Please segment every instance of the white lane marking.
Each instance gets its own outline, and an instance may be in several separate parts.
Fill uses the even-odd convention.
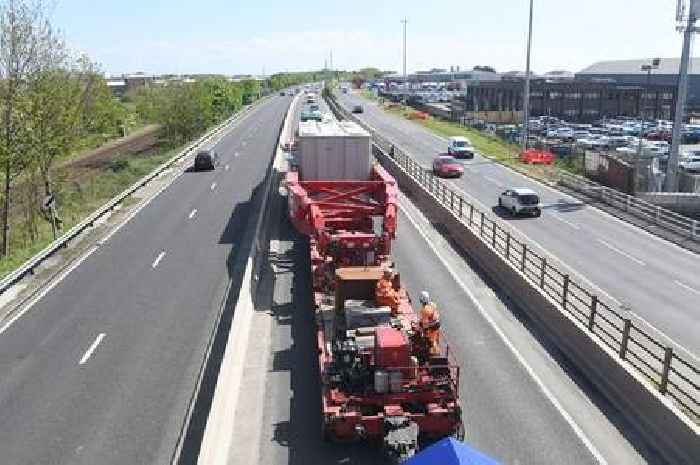
[[[229,164],[226,164],[225,167],[225,171],[228,171],[230,167]]]
[[[579,230],[581,228],[576,224],[563,219],[560,215],[556,213],[551,213],[553,214],[548,215],[558,220],[559,221],[564,223],[575,229]]]
[[[661,244],[667,245],[677,251],[693,257],[697,257],[697,253],[682,247],[629,222],[623,220],[599,208],[593,207],[592,213],[598,215],[603,218],[619,224],[631,231],[639,233]],[[501,163],[490,157],[480,154],[486,161],[490,162],[493,167],[507,170],[509,172],[522,178],[527,181],[532,182],[548,190],[553,193],[561,196],[565,199],[580,203],[581,200],[565,193],[561,190],[546,183],[522,173],[507,165]],[[435,134],[431,131],[426,129],[427,134],[437,139],[442,143],[447,143],[448,139]],[[382,111],[382,116],[394,117],[392,115]],[[409,123],[425,129],[424,127],[414,122]],[[368,124],[375,132],[379,132],[377,130]],[[406,153],[413,153],[402,149]],[[400,117],[399,120],[404,121]]]
[[[693,293],[700,295],[700,290],[698,290],[680,281],[676,280],[674,282],[681,287]]]
[[[235,152],[234,155],[234,157],[239,157],[240,153],[239,155],[239,152]]]
[[[606,297],[612,303],[616,305],[621,305],[621,301],[616,298],[586,277],[567,264],[561,259],[546,248],[516,227],[510,222],[504,222],[497,218],[491,218],[498,222],[501,226],[509,229],[521,237],[521,240],[529,242],[535,245],[545,254],[563,266],[568,269],[582,281],[588,285],[590,289]],[[455,181],[450,183],[456,190],[464,195],[465,199],[470,200],[476,206],[480,206],[483,212],[488,212],[491,208],[483,203],[473,195],[467,192],[463,189]],[[408,155],[412,152],[405,149],[402,145],[394,144],[394,145]],[[378,132],[372,125],[366,124],[374,133]]]
[[[194,217],[197,213],[197,209],[193,209],[189,215],[189,219],[195,218]]]
[[[433,242],[427,236],[403,206],[399,203],[399,207],[436,256],[445,267],[453,278],[467,295],[482,315],[515,357],[542,392],[554,407],[562,416],[592,455],[599,464],[603,465],[607,465],[607,461],[594,445],[574,419],[564,408],[535,372],[533,368],[528,364],[525,358],[510,341],[505,334],[496,323],[494,319],[488,314],[469,288],[461,279],[459,274],[442,256]]]
[[[76,260],[68,265],[64,270],[58,272],[52,280],[24,304],[21,309],[0,328],[0,336],[9,329],[13,324],[27,313],[38,302],[59,284],[73,271],[77,268],[112,237],[126,225],[139,213],[177,180],[184,172],[184,170],[178,170],[175,177],[167,182],[162,186],[151,196],[141,200],[142,203],[135,209],[120,223],[113,228],[109,233],[99,240],[82,255]],[[226,126],[206,137],[202,144],[217,138],[220,140],[230,132],[238,128],[242,122],[246,120],[253,114],[253,110],[243,110],[244,112],[240,117],[232,121]],[[184,156],[175,163],[181,165],[190,157]]]
[[[80,361],[79,360],[79,365],[84,365],[88,360],[106,335],[105,333],[100,333],[97,337],[93,343],[84,354]]]
[[[556,255],[550,251],[541,244],[530,237],[510,222],[502,221],[496,217],[490,219],[497,221],[500,226],[510,230],[516,237],[519,236],[521,241],[533,244],[551,259],[558,263],[563,267],[567,269],[574,275],[589,286],[591,290],[605,296],[608,300],[617,305],[621,305],[621,302],[599,286],[594,283],[581,273],[569,265]],[[490,208],[455,184],[453,186],[466,197],[464,198],[471,201],[476,206],[480,206],[483,212],[489,211]]]
[[[163,250],[157,257],[153,263],[151,267],[155,269],[159,264],[166,254],[165,250],[164,252]]]
[[[210,188],[212,191],[216,188],[217,184],[215,181],[214,184],[213,182]]]
[[[632,261],[633,261],[641,266],[646,266],[645,262],[644,262],[629,254],[601,239],[597,239],[597,241],[605,246],[611,250],[612,250],[625,257]]]

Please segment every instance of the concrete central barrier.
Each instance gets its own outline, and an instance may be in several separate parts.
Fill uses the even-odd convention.
[[[396,179],[402,191],[407,194],[433,223],[440,226],[447,236],[476,262],[495,284],[511,298],[550,338],[568,359],[597,386],[619,411],[669,463],[693,465],[700,463],[700,429],[685,416],[669,399],[655,391],[646,379],[620,361],[616,353],[599,342],[577,321],[568,316],[555,301],[531,284],[523,273],[506,261],[486,242],[411,176],[392,158],[375,145],[374,156]]]

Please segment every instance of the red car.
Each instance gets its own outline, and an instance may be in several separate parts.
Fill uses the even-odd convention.
[[[442,177],[461,177],[464,172],[464,168],[462,164],[453,157],[445,155],[439,155],[433,162],[433,174]]]

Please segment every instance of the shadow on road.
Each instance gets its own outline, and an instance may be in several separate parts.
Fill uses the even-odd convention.
[[[264,178],[257,183],[247,200],[236,204],[219,239],[219,243],[233,245],[226,260],[229,282],[229,286],[226,290],[220,308],[220,321],[210,340],[211,352],[208,361],[201,368],[201,383],[199,393],[194,400],[194,408],[187,430],[181,433],[182,451],[178,465],[192,465],[197,463],[201,443],[204,433],[230,329],[236,303],[238,299],[247,259],[252,243],[257,215],[253,214],[259,208],[264,188]]]
[[[585,203],[581,202],[572,202],[561,199],[558,199],[556,203],[547,204],[543,206],[543,210],[551,210],[555,211],[559,213],[567,213],[579,211],[587,207]]]
[[[289,331],[290,336],[287,346],[275,352],[272,361],[272,372],[288,371],[291,391],[290,398],[273,399],[278,402],[288,402],[288,421],[275,421],[271,426],[271,440],[278,446],[286,449],[287,463],[291,465],[324,464],[358,464],[369,465],[386,463],[378,449],[366,444],[337,444],[325,442],[321,439],[320,391],[316,345],[316,335],[311,290],[308,240],[295,232],[290,224],[284,220],[286,224],[281,228],[280,239],[290,241],[293,247],[284,255],[271,258],[271,268],[277,273],[292,273],[290,302],[273,302],[272,310],[276,326],[273,331]]]

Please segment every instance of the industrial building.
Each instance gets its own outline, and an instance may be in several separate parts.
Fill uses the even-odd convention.
[[[569,80],[553,80],[541,78],[531,79],[530,111],[532,116],[553,116],[570,121],[589,122],[608,117],[643,115],[647,119],[671,119],[674,111],[676,90],[673,85],[653,84],[649,86],[577,79]],[[505,79],[495,82],[481,82],[472,84],[466,89],[465,94],[457,97],[452,102],[452,109],[454,117],[461,117],[470,112],[479,113],[481,119],[503,122],[515,122],[521,120],[524,88],[522,79]]]
[[[651,70],[649,77],[641,66],[650,64],[651,59],[599,61],[575,74],[577,80],[602,81],[613,82],[620,85],[630,85],[645,86],[648,78],[651,84],[655,85],[676,87],[678,83],[678,78],[680,63],[680,58],[660,58],[658,68]],[[690,64],[689,71],[687,107],[689,112],[700,113],[700,58],[692,58]]]

